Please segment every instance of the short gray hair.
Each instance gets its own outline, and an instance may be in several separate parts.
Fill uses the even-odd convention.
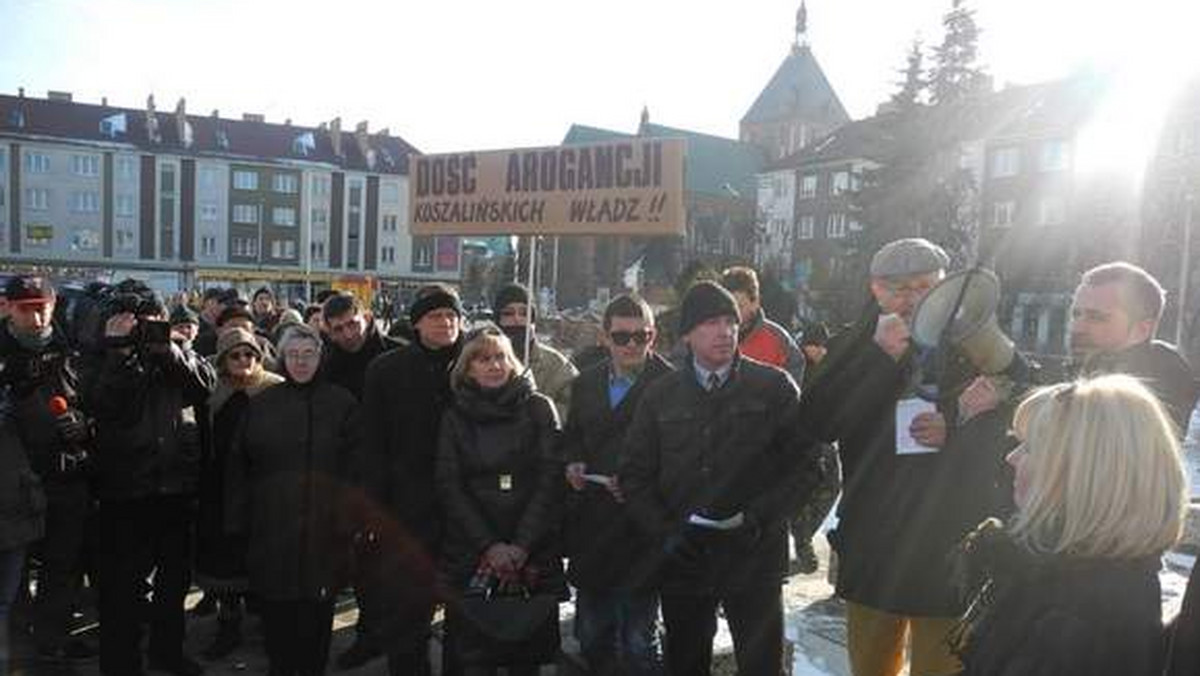
[[[306,324],[289,324],[283,332],[278,342],[278,350],[282,354],[292,342],[304,340],[312,341],[317,347],[318,351],[321,351],[323,347],[323,341],[319,332],[312,327]]]

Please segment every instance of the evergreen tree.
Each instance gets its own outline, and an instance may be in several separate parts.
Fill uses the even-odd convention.
[[[934,48],[934,64],[929,77],[932,104],[938,105],[959,101],[988,87],[988,79],[978,63],[978,41],[981,32],[974,20],[974,11],[965,6],[965,0],[952,0],[952,8],[943,18],[945,33],[942,44]]]
[[[923,46],[920,39],[916,37],[913,41],[907,57],[907,66],[899,71],[903,76],[903,81],[899,83],[900,89],[892,95],[890,101],[902,111],[911,110],[921,103],[928,85],[924,76],[924,61]]]

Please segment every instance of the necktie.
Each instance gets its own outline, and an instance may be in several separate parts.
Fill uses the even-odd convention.
[[[720,388],[721,381],[717,373],[710,373],[707,382],[707,388],[710,393]]]

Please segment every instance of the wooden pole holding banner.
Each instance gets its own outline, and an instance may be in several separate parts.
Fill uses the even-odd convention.
[[[534,337],[533,320],[534,304],[536,300],[536,294],[533,288],[535,280],[535,269],[537,265],[537,257],[536,253],[538,236],[530,236],[528,272],[528,283],[529,297],[526,305],[525,332],[525,365],[527,369],[531,369],[531,350]]]

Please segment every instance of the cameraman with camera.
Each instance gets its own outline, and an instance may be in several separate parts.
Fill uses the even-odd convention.
[[[79,640],[71,640],[68,628],[73,597],[81,582],[80,561],[91,498],[87,474],[92,446],[90,423],[79,409],[78,356],[61,330],[52,323],[58,296],[48,280],[36,276],[15,276],[5,287],[10,313],[0,324],[0,387],[10,393],[12,427],[28,455],[30,468],[41,478],[47,502],[45,535],[36,548],[41,564],[34,610],[34,636],[40,659],[52,661],[70,661],[94,658],[96,649]]]
[[[189,585],[190,542],[199,471],[200,441],[197,411],[206,401],[217,380],[212,366],[181,341],[173,341],[165,306],[148,287],[132,279],[115,286],[105,303],[104,352],[85,389],[96,421],[96,488],[100,503],[98,526],[102,546],[100,554],[101,672],[107,676],[124,676],[142,673],[140,597],[145,579],[154,571],[149,667],[173,674],[192,676],[202,673],[202,668],[184,653],[184,598]]]

